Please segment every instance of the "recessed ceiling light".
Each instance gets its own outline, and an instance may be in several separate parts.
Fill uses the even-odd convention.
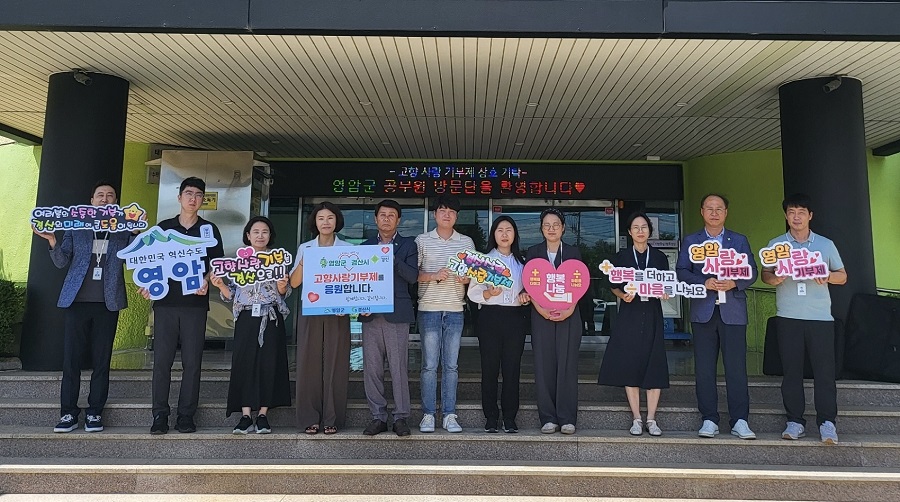
[[[647,155],[646,158],[646,160],[651,161],[657,161],[661,160],[661,157],[657,155]]]
[[[387,146],[391,145],[392,144],[388,141],[382,141],[381,144]]]
[[[516,146],[523,146],[524,144],[524,142],[517,142],[513,144]]]
[[[689,103],[685,102],[678,102],[674,104],[676,105],[674,106],[679,107],[684,107],[688,106]]]
[[[641,143],[636,143],[632,144],[633,145],[631,146],[635,148],[640,147],[644,145]]]
[[[229,100],[223,100],[222,103],[226,105],[232,105],[236,103],[232,100],[228,99]]]
[[[525,104],[527,105],[525,106],[530,107],[536,107],[540,104],[537,102],[529,102]]]
[[[276,145],[281,143],[280,140],[274,139],[272,140],[271,141],[272,144],[276,144]]]
[[[359,101],[359,104],[363,106],[370,106],[373,104],[369,101]]]

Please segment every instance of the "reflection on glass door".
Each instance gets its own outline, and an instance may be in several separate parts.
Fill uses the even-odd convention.
[[[579,304],[585,337],[608,332],[609,321],[604,322],[607,304],[615,299],[611,292],[608,280],[600,272],[598,267],[603,260],[612,258],[616,251],[616,211],[612,201],[566,201],[495,199],[492,204],[494,216],[505,215],[509,216],[514,220],[519,231],[520,245],[523,251],[530,247],[543,241],[540,225],[540,213],[548,207],[555,207],[564,213],[566,220],[566,230],[563,238],[564,242],[578,247],[585,263],[591,272],[591,287]]]

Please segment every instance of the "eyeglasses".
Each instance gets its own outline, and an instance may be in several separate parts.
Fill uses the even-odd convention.
[[[563,226],[559,223],[553,223],[551,224],[544,224],[543,223],[542,228],[546,230],[557,230],[561,228]]]
[[[649,230],[649,228],[646,224],[642,226],[632,226],[630,229],[634,232],[645,232]]]
[[[727,210],[724,208],[703,208],[703,211],[710,214],[722,214]]]
[[[203,192],[185,191],[181,193],[183,197],[191,198],[192,199],[201,198],[205,195],[204,194]]]

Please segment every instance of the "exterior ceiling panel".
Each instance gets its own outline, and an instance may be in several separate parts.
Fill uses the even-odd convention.
[[[779,84],[799,78],[836,74],[862,79],[868,146],[877,146],[900,138],[900,43],[724,40],[502,38],[252,35],[45,32],[0,32],[0,123],[38,136],[42,135],[48,76],[74,67],[121,76],[131,82],[127,140],[211,149],[266,151],[270,158],[451,158],[553,160],[638,160],[652,154],[671,161],[740,150],[776,148],[780,145],[777,93]]]

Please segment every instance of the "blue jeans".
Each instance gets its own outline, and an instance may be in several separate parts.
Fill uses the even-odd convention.
[[[419,311],[418,316],[418,323],[421,339],[422,357],[421,384],[422,409],[424,414],[435,414],[436,408],[437,369],[439,364],[443,366],[441,392],[442,411],[444,415],[455,413],[456,397],[458,377],[458,357],[464,319],[464,312],[451,312],[441,311],[425,312]]]

